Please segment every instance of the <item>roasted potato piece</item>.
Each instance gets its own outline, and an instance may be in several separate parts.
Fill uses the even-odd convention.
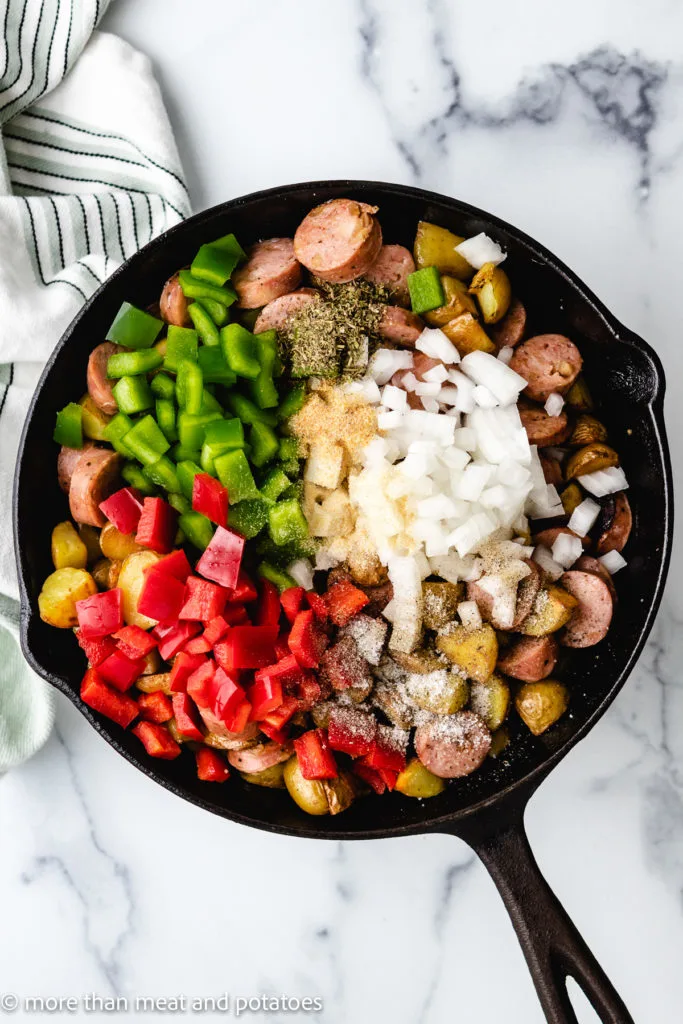
[[[470,352],[478,350],[493,354],[497,351],[496,347],[488,336],[478,320],[471,313],[464,313],[445,324],[441,329],[456,347],[460,355],[464,356]]]
[[[239,772],[243,780],[252,784],[268,788],[276,788],[285,789],[284,774],[284,763],[279,763],[256,773],[251,773]]]
[[[143,676],[153,675],[158,673],[161,665],[161,659],[157,648],[153,648],[145,657],[144,660],[145,664],[142,673]]]
[[[139,626],[145,630],[157,624],[155,620],[141,614],[137,610],[138,601],[144,583],[146,570],[161,559],[161,555],[150,550],[144,550],[128,555],[123,562],[117,584],[122,592],[123,618],[126,624]]]
[[[386,582],[388,578],[387,569],[373,552],[362,549],[355,544],[351,544],[348,559],[348,565],[349,571],[354,581],[362,586],[377,586]]]
[[[424,799],[439,795],[446,787],[446,782],[428,770],[417,758],[413,758],[399,774],[394,789],[406,796],[419,799]]]
[[[108,558],[122,560],[132,553],[143,550],[141,546],[136,543],[135,538],[133,534],[123,534],[111,523],[107,523],[102,529],[100,536],[100,545],[103,555]]]
[[[109,574],[112,562],[106,558],[100,558],[92,568],[92,575],[99,589],[105,590],[110,588],[109,579]]]
[[[414,245],[414,258],[418,269],[429,266],[436,266],[442,274],[452,275],[460,280],[469,281],[474,273],[474,268],[454,249],[465,239],[446,229],[424,221],[419,221],[417,228]]]
[[[82,408],[82,426],[84,437],[97,441],[102,441],[106,440],[104,433],[106,427],[113,418],[100,410],[88,393],[80,399],[79,404]]]
[[[470,686],[465,676],[456,671],[448,672],[441,667],[441,671],[445,673],[443,682],[434,684],[433,676],[410,675],[405,684],[407,695],[418,707],[438,715],[450,715],[462,709],[467,703],[470,696]]]
[[[603,443],[607,441],[607,429],[600,421],[590,414],[582,413],[577,419],[568,443],[573,447],[581,447],[595,443]]]
[[[579,375],[565,395],[566,403],[576,411],[589,411],[594,408],[594,404],[584,377]]]
[[[584,500],[583,494],[578,484],[574,483],[570,483],[562,492],[560,496],[562,504],[566,514],[570,516],[578,505]]]
[[[408,672],[414,674],[426,674],[444,668],[443,664],[435,653],[424,648],[421,648],[409,653],[396,651],[392,652],[391,656],[395,662]]]
[[[519,631],[525,635],[538,637],[547,635],[558,630],[568,622],[578,602],[576,598],[558,585],[552,584],[547,588],[540,591],[537,597],[532,611],[519,627]]]
[[[489,729],[493,732],[500,728],[507,716],[509,709],[511,696],[509,684],[500,676],[494,673],[484,682],[474,681],[471,686],[470,709],[481,717]]]
[[[352,803],[355,798],[357,790],[354,782],[354,778],[350,773],[344,772],[340,772],[339,776],[335,779],[321,781],[325,792],[330,814],[335,815],[347,809]]]
[[[321,781],[303,779],[296,754],[284,764],[283,776],[285,785],[290,795],[296,804],[308,814],[320,816],[329,813],[329,806],[325,789]]]
[[[603,443],[596,442],[588,445],[574,452],[567,460],[564,466],[565,479],[568,480],[619,465],[619,456],[615,450]]]
[[[72,628],[78,624],[75,603],[97,593],[97,586],[94,579],[84,568],[64,567],[57,570],[47,577],[38,598],[38,604],[41,619],[51,625],[60,628]]]
[[[312,718],[316,727],[327,729],[329,722],[331,711],[337,704],[333,701],[323,701],[314,705],[311,711]]]
[[[78,524],[78,532],[81,539],[85,544],[88,554],[88,563],[95,563],[101,556],[101,551],[99,543],[99,539],[100,531],[94,527],[88,524]]]
[[[498,642],[495,631],[490,624],[486,623],[475,629],[469,629],[463,625],[455,625],[451,630],[436,637],[436,646],[452,663],[461,668],[470,679],[485,682],[494,671],[498,656]]]
[[[145,693],[152,693],[160,691],[169,696],[172,694],[170,686],[170,672],[161,672],[163,673],[146,674],[141,676],[137,679],[135,684],[138,689]]]
[[[547,679],[539,682],[522,684],[515,697],[515,704],[518,714],[533,734],[537,736],[541,734],[551,726],[563,715],[567,708],[569,700],[568,690],[562,683],[551,679]]]
[[[504,317],[508,310],[512,297],[510,280],[503,269],[492,263],[486,263],[477,272],[470,285],[470,292],[475,295],[485,323],[490,324],[496,323]]]
[[[175,717],[173,717],[165,724],[174,740],[180,745],[181,745],[187,742],[186,737],[179,731]]]
[[[463,599],[464,587],[462,583],[455,584],[447,582],[423,582],[422,586],[423,604],[423,624],[427,629],[436,630],[441,629],[456,619],[458,603]]]
[[[511,742],[509,732],[506,726],[502,726],[493,733],[488,756],[495,759],[501,755]]]
[[[408,705],[407,701],[403,699],[395,687],[390,683],[380,682],[375,685],[373,692],[373,702],[386,716],[393,725],[402,729],[410,729],[415,723],[415,708]]]
[[[53,528],[51,539],[51,551],[52,559],[55,569],[69,568],[86,569],[88,557],[87,547],[78,534],[72,522],[64,521]]]
[[[123,561],[118,559],[112,559],[110,562],[108,577],[108,586],[110,590],[118,586],[118,581],[123,564]]]
[[[423,314],[423,318],[430,326],[441,327],[451,320],[464,313],[469,313],[474,316],[478,315],[477,305],[470,295],[466,283],[452,276],[445,275],[441,279],[445,297],[444,305]]]

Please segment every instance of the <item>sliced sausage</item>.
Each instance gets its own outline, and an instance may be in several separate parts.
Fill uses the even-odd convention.
[[[400,305],[409,305],[409,295],[407,277],[417,269],[412,255],[408,249],[400,245],[382,245],[377,258],[365,275],[366,280],[373,284],[387,287]]]
[[[487,326],[487,330],[491,339],[498,348],[513,347],[520,343],[525,333],[527,316],[525,308],[519,299],[513,298],[506,314],[497,324]]]
[[[241,750],[247,747],[254,746],[256,740],[260,733],[257,723],[249,723],[242,732],[238,733],[229,731],[221,719],[208,709],[199,708],[200,715],[208,731],[204,741],[208,745],[217,749],[234,750]]]
[[[523,401],[519,406],[520,419],[526,431],[529,443],[541,447],[561,445],[567,440],[571,432],[571,427],[566,414],[563,410],[556,416],[549,416],[543,408]]]
[[[631,508],[626,494],[622,491],[617,493],[609,498],[603,507],[599,522],[600,533],[596,545],[597,554],[604,555],[611,551],[621,552],[628,540],[631,532],[633,522]]]
[[[390,581],[374,586],[357,585],[370,599],[368,604],[363,610],[365,614],[377,616],[382,613],[393,598],[393,586]]]
[[[608,632],[613,614],[613,601],[609,586],[603,579],[593,573],[576,570],[571,570],[564,573],[560,581],[562,586],[579,601],[569,621],[560,634],[560,644],[573,648],[583,648],[592,646],[600,642]]]
[[[275,299],[262,309],[254,325],[254,333],[258,333],[273,329],[280,330],[284,327],[288,319],[313,302],[320,298],[320,293],[312,288],[304,287]]]
[[[524,559],[525,563],[531,570],[529,574],[521,580],[518,586],[515,614],[511,628],[516,630],[532,611],[543,581],[543,575],[538,565],[531,559]]]
[[[263,771],[289,759],[292,753],[292,747],[288,745],[283,746],[274,742],[267,742],[258,744],[249,748],[240,750],[230,750],[228,754],[228,760],[232,766],[240,771],[252,774]]]
[[[294,251],[298,260],[310,271],[322,280],[332,283],[345,283],[365,274],[377,259],[382,245],[382,234],[379,222],[374,215],[378,208],[362,202],[344,198],[331,200],[311,210],[298,227],[294,237]]]
[[[512,678],[526,682],[538,682],[551,674],[556,664],[558,655],[558,645],[554,635],[540,637],[523,637],[504,651],[498,662],[498,669]]]
[[[584,555],[576,561],[573,569],[587,572],[591,572],[599,576],[608,586],[614,602],[616,605],[617,599],[617,591],[612,576],[602,563],[598,559],[588,555]]]
[[[551,485],[558,486],[563,482],[563,478],[561,466],[558,459],[540,452],[539,457],[546,483]]]
[[[81,449],[79,449],[62,446],[58,455],[57,462],[57,468],[58,482],[61,489],[68,494],[74,469],[83,452],[95,446],[92,441],[86,441]]]
[[[92,448],[82,452],[73,470],[69,493],[69,504],[72,517],[77,522],[99,527],[105,526],[106,518],[98,506],[118,487],[122,456],[113,450],[106,448]]]
[[[522,376],[528,383],[524,392],[527,397],[544,403],[550,395],[556,392],[562,394],[569,389],[580,372],[583,362],[580,352],[574,343],[567,337],[556,334],[543,334],[531,338],[521,344],[515,351],[509,366]]]
[[[273,238],[255,244],[248,251],[248,259],[233,275],[232,282],[238,294],[238,307],[252,309],[264,306],[297,288],[301,282],[301,267],[295,256],[292,239],[287,238]]]
[[[88,392],[93,401],[101,411],[108,415],[113,415],[119,410],[112,389],[116,382],[107,378],[107,366],[110,357],[118,352],[125,351],[123,347],[110,342],[103,342],[95,347],[90,354],[87,366],[87,384]]]
[[[159,311],[162,319],[168,324],[178,326],[191,326],[192,322],[188,312],[188,303],[180,285],[179,274],[175,273],[165,284],[159,300]]]
[[[481,718],[471,711],[461,711],[449,716],[440,716],[429,722],[418,727],[414,739],[415,747],[419,760],[432,773],[443,778],[459,778],[470,774],[481,766],[491,746],[491,734]]]
[[[419,317],[410,311],[399,306],[390,306],[386,305],[383,310],[377,330],[381,337],[402,347],[413,348],[425,327]]]
[[[551,550],[555,541],[560,534],[566,534],[572,537],[579,536],[565,526],[560,527],[550,527],[539,532],[533,535],[532,542],[535,546],[541,545]],[[580,539],[584,548],[588,547],[590,540],[584,537]]]

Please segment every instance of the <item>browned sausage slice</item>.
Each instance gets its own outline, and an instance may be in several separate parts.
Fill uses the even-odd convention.
[[[222,720],[209,709],[199,708],[200,715],[208,731],[205,740],[206,744],[215,748],[229,750],[240,750],[254,745],[256,740],[260,733],[257,723],[249,723],[242,732],[237,733],[229,731]]]
[[[584,555],[576,561],[573,569],[596,574],[606,583],[610,590],[615,605],[617,601],[617,591],[612,576],[602,563],[598,559],[588,555]]]
[[[68,494],[74,469],[84,450],[94,447],[93,441],[86,441],[81,449],[79,449],[62,446],[57,459],[57,466],[58,482],[61,489]]]
[[[284,327],[288,319],[313,302],[320,298],[320,293],[312,288],[304,287],[275,299],[262,309],[254,325],[254,333],[260,333],[271,329],[280,330]]]
[[[179,274],[175,273],[164,285],[159,302],[159,309],[161,317],[167,324],[178,326],[191,326],[192,322],[188,312],[188,303],[180,285]]]
[[[69,500],[71,515],[76,522],[102,527],[106,523],[106,519],[99,506],[118,486],[122,457],[119,453],[107,448],[94,448],[83,451],[73,470],[69,494]]]
[[[254,309],[265,305],[297,288],[301,282],[301,267],[295,255],[292,238],[273,238],[255,244],[248,251],[248,259],[233,275],[232,282],[238,294],[238,306],[242,308]]]
[[[274,742],[266,742],[241,750],[231,750],[228,754],[228,759],[231,765],[240,771],[252,774],[263,771],[287,760],[292,756],[292,746],[283,746]]]
[[[550,527],[541,531],[533,536],[532,541],[534,545],[541,545],[551,550],[553,545],[560,534],[566,534],[572,537],[578,537],[576,533],[565,526],[560,527]],[[589,538],[584,537],[580,539],[584,548],[588,547],[590,542]]]
[[[491,746],[491,734],[481,718],[471,711],[463,711],[447,716],[441,716],[417,728],[414,739],[415,747],[419,760],[432,773],[443,778],[459,778],[470,774],[481,766]]]
[[[607,635],[613,614],[613,600],[607,583],[600,577],[592,573],[572,570],[564,573],[561,579],[561,585],[579,601],[569,621],[560,634],[560,643],[567,647],[578,648],[590,647],[600,642]]]
[[[498,662],[498,667],[502,672],[511,677],[525,682],[537,682],[549,676],[556,665],[558,654],[558,643],[553,635],[541,637],[523,637],[509,648],[504,651]]]
[[[383,310],[382,316],[377,329],[380,336],[386,340],[403,347],[414,348],[415,344],[422,333],[424,326],[419,317],[410,311],[399,306],[390,306],[386,305]]]
[[[498,348],[513,347],[520,343],[525,333],[527,316],[525,308],[519,299],[513,298],[506,314],[497,324],[489,325],[487,329],[491,339]]]
[[[546,483],[556,486],[560,485],[563,481],[562,471],[560,463],[558,459],[539,451],[539,457],[544,476]]]
[[[416,270],[415,263],[411,252],[403,246],[392,244],[382,246],[377,258],[365,275],[366,280],[373,284],[387,287],[400,305],[409,305],[409,294],[407,280],[408,276]]]
[[[294,237],[294,249],[297,259],[315,275],[325,281],[332,283],[346,283],[366,273],[378,257],[382,243],[382,234],[379,222],[374,216],[378,208],[362,202],[343,198],[331,200],[311,210],[298,227]]]
[[[526,431],[529,443],[541,447],[562,445],[567,439],[572,431],[566,414],[563,410],[556,416],[549,416],[543,408],[526,402],[521,402],[519,406],[520,419]]]
[[[597,554],[604,555],[611,551],[621,552],[628,540],[631,532],[633,520],[630,505],[626,494],[622,491],[610,497],[603,508],[599,523],[601,532],[596,545]]]
[[[108,415],[113,415],[119,410],[112,389],[116,382],[107,378],[107,367],[109,359],[114,353],[125,351],[123,347],[110,342],[103,342],[95,347],[90,354],[87,367],[87,386],[89,395],[100,410]]]
[[[556,334],[543,334],[531,338],[521,344],[515,351],[509,366],[522,376],[528,383],[524,393],[530,398],[544,403],[551,393],[564,393],[569,389],[580,372],[583,361],[579,350],[569,338]]]

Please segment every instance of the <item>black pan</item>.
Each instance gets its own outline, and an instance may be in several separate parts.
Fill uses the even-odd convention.
[[[667,571],[672,537],[672,482],[663,418],[664,377],[658,357],[644,341],[622,326],[564,265],[535,241],[495,217],[450,198],[409,187],[359,181],[338,181],[294,185],[253,194],[202,212],[149,244],[119,269],[82,310],[58,344],[44,372],[31,405],[20,446],[14,493],[14,524],[22,603],[21,638],[24,655],[36,672],[67,696],[109,743],[140,770],[181,797],[213,813],[265,831],[319,839],[374,839],[432,832],[455,834],[470,844],[490,871],[511,915],[548,1020],[554,1024],[577,1024],[564,983],[571,975],[583,989],[603,1022],[623,1024],[633,1019],[539,871],[523,830],[523,813],[528,800],[544,778],[605,712],[630,673],[653,625]],[[69,515],[65,498],[58,488],[52,434],[56,410],[83,393],[88,353],[101,339],[123,300],[145,306],[159,295],[165,279],[191,259],[201,243],[233,230],[244,244],[269,236],[291,236],[303,215],[320,201],[347,195],[378,205],[386,241],[411,245],[418,219],[433,221],[466,236],[487,230],[509,251],[506,269],[531,315],[531,332],[564,332],[577,341],[585,360],[587,377],[629,478],[636,523],[627,549],[628,566],[618,577],[619,602],[610,633],[597,649],[572,651],[561,673],[572,691],[571,712],[539,739],[521,731],[504,760],[489,762],[471,777],[450,784],[441,796],[421,803],[395,794],[359,801],[340,817],[312,818],[303,814],[285,794],[233,780],[222,788],[197,782],[193,762],[188,756],[169,763],[146,758],[137,739],[83,705],[78,690],[85,663],[71,633],[46,626],[37,615],[37,594],[50,570],[50,535],[53,524]]]

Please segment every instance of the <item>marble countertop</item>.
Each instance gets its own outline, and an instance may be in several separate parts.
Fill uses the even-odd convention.
[[[683,470],[683,355],[679,321],[679,280],[683,257],[683,65],[680,61],[683,5],[670,1],[575,0],[570,9],[535,0],[458,5],[441,0],[268,0],[243,4],[215,0],[116,0],[102,24],[151,55],[167,99],[196,209],[279,182],[349,176],[419,184],[487,208],[541,240],[571,266],[624,322],[655,344],[669,373],[668,418],[675,472]],[[306,1016],[330,1024],[352,1022],[541,1024],[543,1016],[507,915],[485,871],[464,844],[444,836],[347,845],[270,837],[201,813],[152,783],[114,753],[61,697],[54,736],[38,756],[0,781],[0,985],[22,995],[152,997],[282,994],[323,999],[324,1011]],[[550,777],[530,805],[526,823],[540,865],[640,1024],[676,1024],[681,1020],[683,924],[683,687],[675,659],[682,652],[683,590],[676,556],[662,612],[638,667],[608,714]],[[577,997],[580,1024],[598,1019]],[[285,1020],[289,1014],[252,1015],[250,1019]],[[112,1014],[95,1009],[89,1019],[110,1019]]]

